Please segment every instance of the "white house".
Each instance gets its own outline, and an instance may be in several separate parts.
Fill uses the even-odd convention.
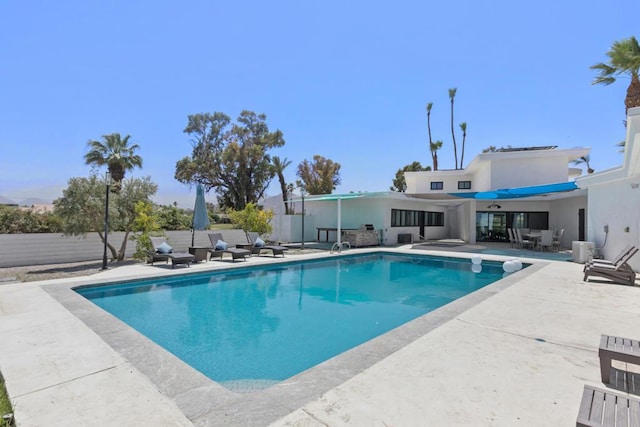
[[[380,244],[386,245],[425,239],[459,239],[469,242],[507,240],[506,228],[564,229],[561,245],[571,249],[573,241],[592,241],[602,256],[612,258],[627,244],[640,245],[640,108],[629,109],[624,164],[620,167],[588,175],[581,175],[583,170],[569,166],[573,161],[589,154],[589,148],[559,149],[553,146],[502,149],[480,154],[464,169],[415,172],[405,172],[406,193],[390,192],[355,193],[308,196],[305,200],[305,240],[335,242],[339,230],[356,229],[367,223],[378,231]],[[300,214],[295,222],[279,228],[280,240],[298,241],[301,234]],[[637,271],[640,267],[640,260],[633,259],[631,264]],[[295,198],[301,213],[301,198]]]

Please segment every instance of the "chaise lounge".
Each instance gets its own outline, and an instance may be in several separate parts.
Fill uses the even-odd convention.
[[[173,252],[173,248],[167,243],[166,238],[160,237],[152,237],[151,240],[154,250],[147,253],[147,263],[152,265],[158,261],[165,261],[167,264],[170,259],[174,269],[175,265],[186,264],[188,268],[195,258],[193,254],[181,252]]]
[[[288,250],[288,248],[284,246],[274,245],[270,245],[266,244],[259,238],[259,234],[255,232],[247,232],[247,239],[250,243],[246,244],[237,245],[237,246],[251,251],[251,254],[260,255],[263,249],[271,250],[274,257],[281,254],[284,258],[284,251]]]
[[[616,265],[590,264],[584,268],[584,281],[588,281],[588,277],[603,277],[615,283],[633,286],[635,285],[636,275],[635,271],[625,262],[622,262]]]
[[[233,262],[237,259],[241,259],[246,261],[247,256],[251,255],[251,251],[241,248],[236,248],[228,247],[228,245],[223,239],[221,233],[209,233],[208,235],[211,243],[211,247],[209,250],[211,258],[216,257],[222,258],[225,253],[231,254]]]
[[[618,255],[611,260],[599,259],[594,259],[589,262],[585,264],[584,271],[590,266],[612,266],[614,267],[623,263],[627,263],[638,251],[638,248],[632,245],[629,245],[622,250]]]

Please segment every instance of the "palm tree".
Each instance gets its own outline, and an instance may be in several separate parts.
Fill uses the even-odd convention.
[[[459,125],[463,133],[462,147],[461,151],[460,168],[463,169],[463,163],[465,148],[466,133],[467,127],[467,122],[463,122]]]
[[[607,54],[609,61],[608,63],[599,63],[589,67],[599,71],[599,73],[592,83],[608,85],[614,83],[617,77],[624,75],[630,76],[631,80],[627,90],[625,101],[626,111],[631,108],[640,106],[640,80],[639,76],[640,68],[640,46],[636,38],[633,36],[629,38],[614,42]]]
[[[456,171],[458,169],[458,165],[457,146],[455,138],[454,125],[454,100],[456,93],[457,89],[456,88],[453,88],[449,89],[449,94],[451,105],[451,128],[453,144],[454,149],[455,167]]]
[[[142,158],[134,152],[141,147],[137,144],[129,144],[130,135],[126,135],[123,139],[118,132],[102,136],[104,142],[91,140],[86,143],[90,150],[85,155],[85,163],[89,165],[101,166],[106,165],[111,176],[114,182],[114,191],[118,191],[125,176],[126,171],[132,170],[136,167],[142,167]]]
[[[437,150],[442,146],[437,146],[433,143],[432,138],[430,126],[430,116],[433,103],[429,102],[426,106],[427,116],[428,133],[429,139],[429,146],[431,153],[433,166],[433,170],[438,170],[438,163]]]
[[[432,153],[433,163],[433,171],[438,170],[438,158],[437,151],[442,148],[443,142],[444,141],[438,140],[430,143],[430,148]]]
[[[277,155],[272,158],[273,167],[278,177],[282,192],[282,196],[285,208],[285,214],[288,215],[290,214],[289,210],[288,199],[288,191],[287,184],[285,180],[283,172],[286,167],[292,163],[286,158],[281,160]]]
[[[588,174],[592,174],[595,170],[590,167],[590,155],[588,154],[586,155],[581,157],[571,162],[575,165],[579,165],[584,164],[586,165]]]

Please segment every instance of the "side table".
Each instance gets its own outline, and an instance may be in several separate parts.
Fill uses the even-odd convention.
[[[200,246],[202,247],[189,247],[189,250],[188,248],[190,254],[194,255],[194,262],[196,262],[203,261],[208,262],[208,258],[209,252],[210,247]]]

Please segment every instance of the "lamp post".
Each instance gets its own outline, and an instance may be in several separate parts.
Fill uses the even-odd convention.
[[[108,242],[107,244],[108,230],[108,223],[109,205],[109,201],[110,185],[111,177],[109,172],[107,171],[105,175],[106,190],[105,203],[104,229],[104,244],[103,259],[102,270],[107,270],[107,250]]]
[[[301,242],[301,250],[304,250],[305,240],[305,231],[304,222],[305,218],[304,197],[304,188],[300,188],[301,195],[302,215],[302,221],[301,219],[302,228],[301,233],[302,231]]]

